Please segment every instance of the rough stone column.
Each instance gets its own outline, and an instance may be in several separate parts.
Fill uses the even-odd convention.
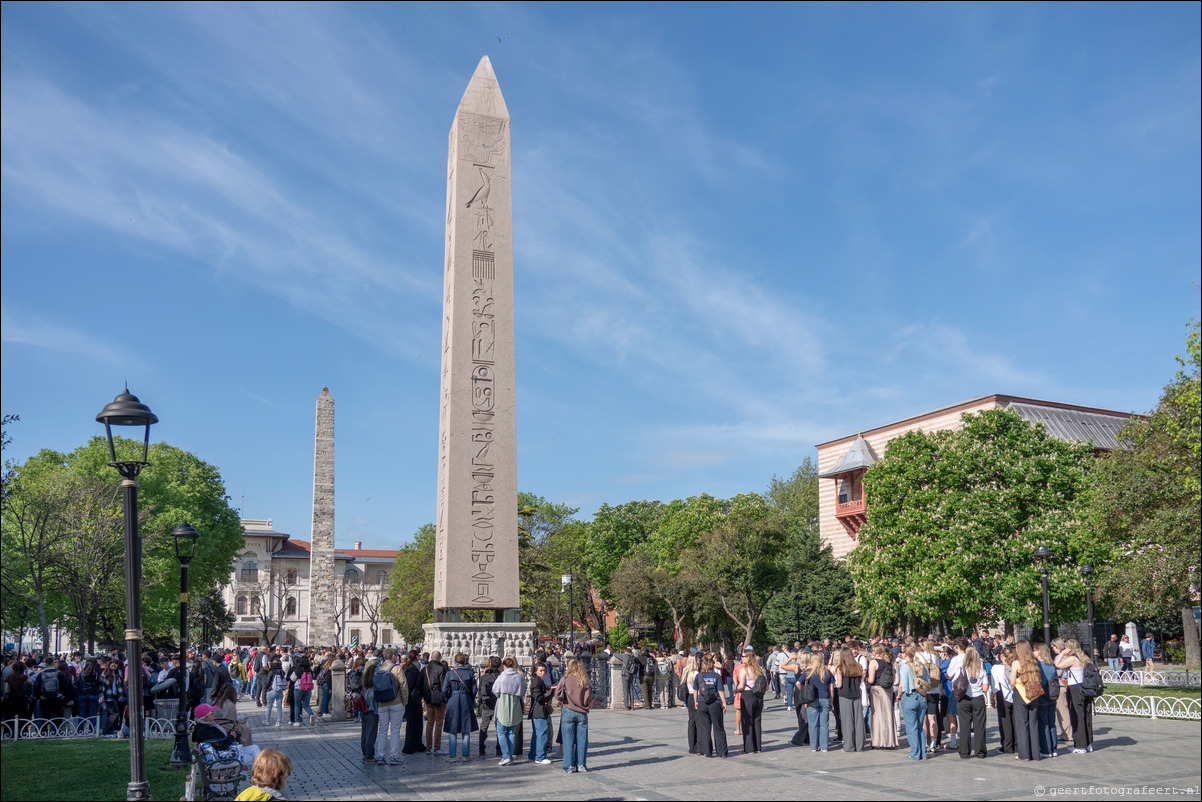
[[[335,641],[334,604],[335,462],[334,401],[327,387],[324,387],[316,402],[316,412],[311,544],[309,609],[309,646],[333,646]]]

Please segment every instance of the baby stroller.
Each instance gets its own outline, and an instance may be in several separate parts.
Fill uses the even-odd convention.
[[[195,793],[197,786],[201,786],[200,800],[234,800],[240,791],[240,786],[244,773],[244,768],[241,758],[241,748],[236,742],[223,749],[217,748],[223,745],[223,741],[207,741],[199,744],[192,752],[194,759],[192,773],[189,778],[187,798],[198,799]]]

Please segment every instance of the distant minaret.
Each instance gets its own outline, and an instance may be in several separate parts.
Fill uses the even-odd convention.
[[[479,63],[460,102],[449,136],[438,480],[436,559],[434,597],[436,621],[456,621],[461,609],[493,609],[511,618],[520,606],[518,572],[513,272],[510,153],[510,117],[487,55]]]
[[[334,607],[335,460],[334,401],[327,387],[324,387],[316,402],[316,413],[311,543],[308,645],[319,646],[333,646],[335,642]]]

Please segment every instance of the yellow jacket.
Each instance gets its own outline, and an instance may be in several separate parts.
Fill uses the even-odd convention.
[[[281,792],[270,788],[263,788],[256,786],[250,786],[239,794],[236,798],[236,802],[267,802],[270,800],[287,800]]]

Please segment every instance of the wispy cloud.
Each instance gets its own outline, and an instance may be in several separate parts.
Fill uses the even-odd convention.
[[[130,353],[127,349],[108,340],[66,325],[47,320],[43,317],[34,318],[12,314],[6,305],[0,305],[0,338],[3,342],[71,353],[122,367],[141,368],[142,360]]]

